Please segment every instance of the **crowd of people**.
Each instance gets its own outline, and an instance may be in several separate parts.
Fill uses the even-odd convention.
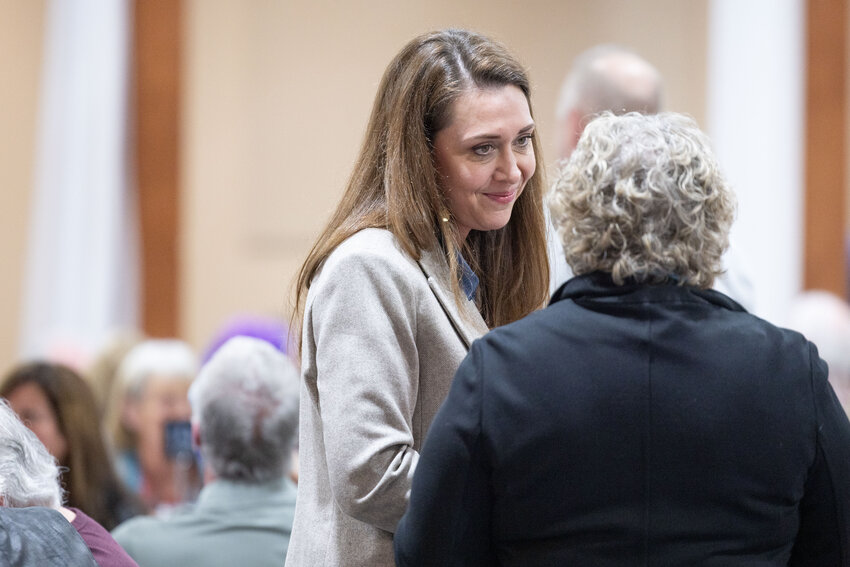
[[[732,565],[850,566],[850,423],[842,403],[850,399],[850,308],[834,297],[802,300],[788,331],[752,315],[753,288],[728,238],[737,205],[705,134],[689,116],[663,111],[661,75],[630,49],[604,44],[579,55],[564,83],[556,112],[559,143],[558,176],[547,181],[527,71],[504,45],[472,31],[449,29],[416,36],[390,62],[378,88],[361,149],[343,196],[298,273],[292,322],[296,346],[280,325],[256,334],[244,326],[217,338],[202,358],[184,341],[127,336],[89,369],[74,369],[49,361],[25,362],[7,372],[0,387],[0,551],[10,565],[184,566],[189,565],[385,566]]]

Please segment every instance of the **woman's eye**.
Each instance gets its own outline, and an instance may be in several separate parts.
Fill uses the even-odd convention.
[[[530,135],[525,135],[518,138],[516,142],[517,146],[522,147],[526,147],[530,145],[532,141],[532,135],[528,134]]]
[[[485,145],[476,146],[473,150],[476,155],[483,156],[489,155],[496,148],[491,144],[483,144]]]

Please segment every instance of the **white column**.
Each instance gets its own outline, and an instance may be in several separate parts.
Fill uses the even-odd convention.
[[[50,357],[74,364],[84,362],[116,328],[135,326],[137,314],[137,281],[136,227],[128,164],[128,58],[130,42],[130,5],[128,0],[49,0],[47,10],[35,180],[31,212],[20,349],[22,357]]]
[[[805,13],[803,0],[709,0],[708,65],[708,130],[721,164],[738,197],[738,217],[731,237],[752,282],[755,293],[755,313],[777,323],[783,319],[790,300],[802,287],[803,204]]]

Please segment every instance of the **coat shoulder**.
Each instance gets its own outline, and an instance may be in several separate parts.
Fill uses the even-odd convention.
[[[410,273],[419,271],[417,264],[402,248],[393,234],[387,230],[371,228],[359,231],[344,241],[329,255],[316,278],[317,282],[331,274],[351,275],[352,269],[355,265],[369,271],[377,269],[384,273],[389,274],[395,272]]]

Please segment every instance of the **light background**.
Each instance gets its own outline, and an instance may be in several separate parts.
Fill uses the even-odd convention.
[[[185,12],[181,166],[182,185],[180,336],[201,349],[220,325],[236,313],[286,314],[292,279],[307,250],[336,203],[357,152],[377,84],[389,59],[414,35],[441,27],[468,27],[492,35],[507,44],[529,68],[534,85],[534,114],[545,144],[544,158],[551,164],[555,155],[554,107],[559,86],[572,58],[585,48],[604,41],[631,46],[656,65],[665,79],[665,108],[690,114],[706,128],[707,100],[708,1],[702,0],[562,0],[524,2],[435,0],[424,2],[361,1],[353,2],[297,2],[261,0],[185,0]],[[45,5],[43,0],[0,0],[0,209],[2,276],[0,280],[0,364],[9,368],[17,353],[25,242],[33,168]]]

